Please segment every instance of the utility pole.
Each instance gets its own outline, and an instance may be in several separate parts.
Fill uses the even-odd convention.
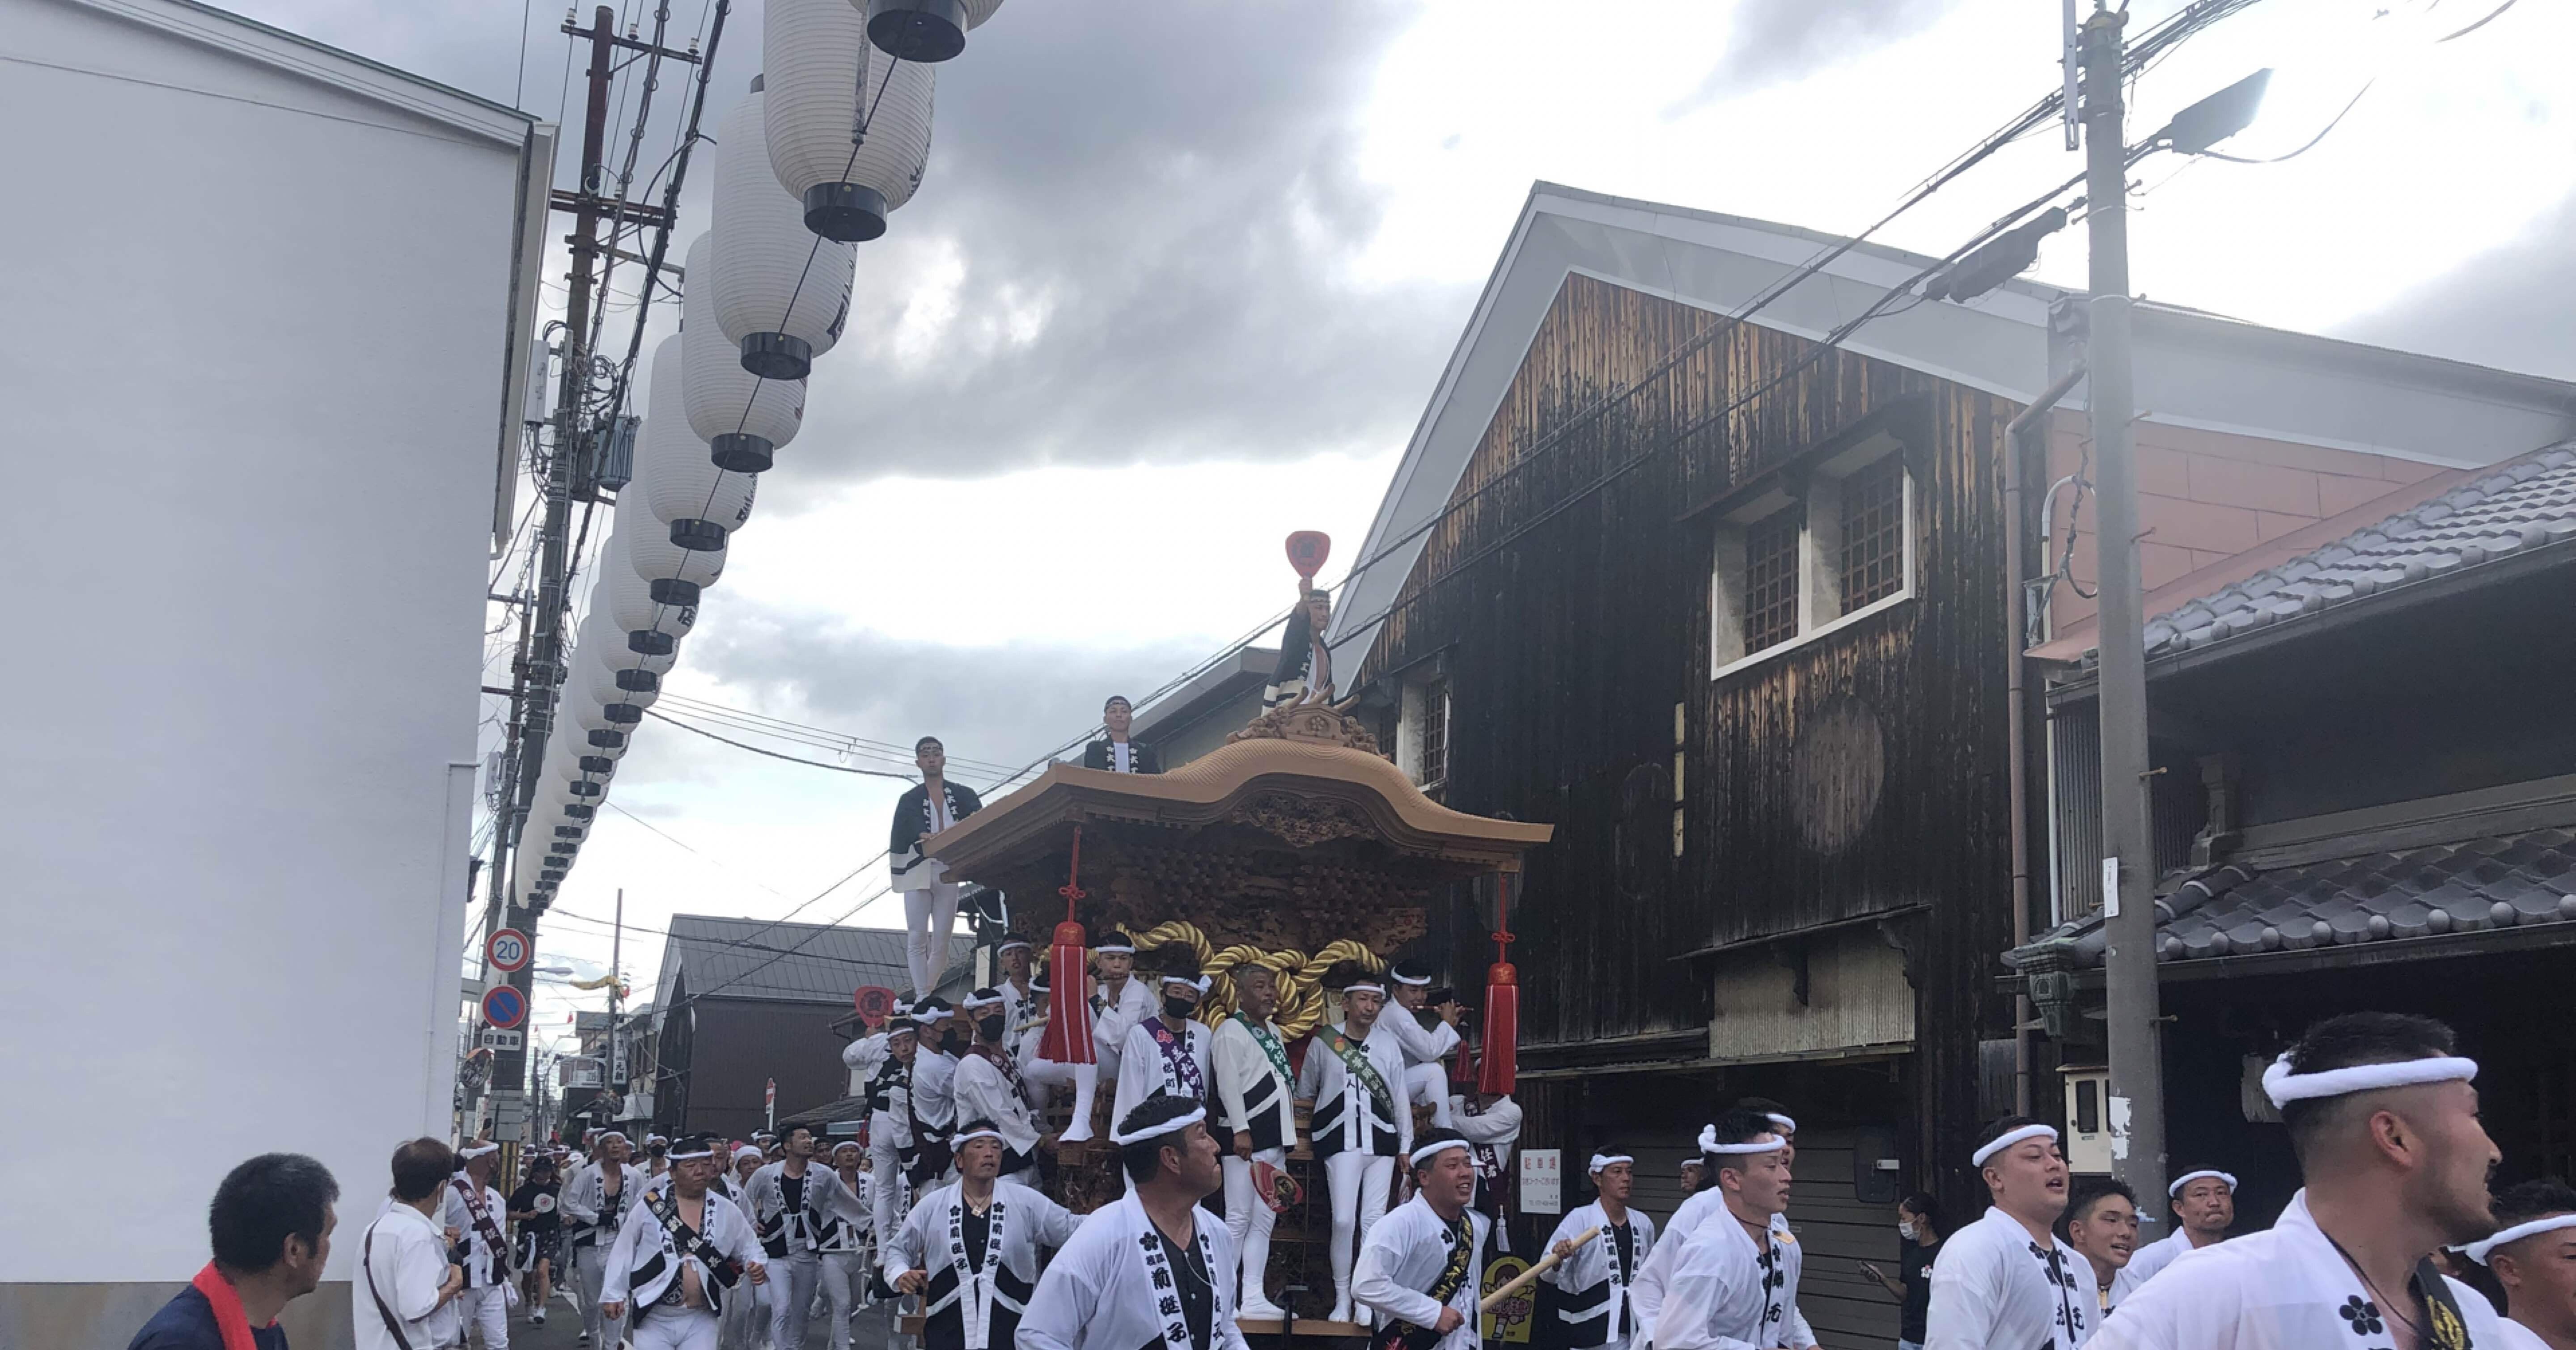
[[[2084,110],[2090,262],[2089,341],[2090,414],[2098,504],[2098,676],[2110,1102],[2113,1172],[2143,1197],[2165,1193],[2166,1154],[2160,1056],[2160,1012],[2153,891],[2155,868],[2148,787],[2149,756],[2133,422],[2133,379],[2125,198],[2128,157],[2123,128],[2121,12],[2098,9],[2084,25]]]

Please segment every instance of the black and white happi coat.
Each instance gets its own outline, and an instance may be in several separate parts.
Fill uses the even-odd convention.
[[[1236,1321],[1237,1254],[1224,1222],[1203,1210],[1193,1210],[1194,1234],[1184,1258],[1190,1268],[1174,1271],[1167,1244],[1133,1190],[1089,1215],[1048,1266],[1018,1330],[1018,1350],[1249,1350]],[[1187,1281],[1194,1297],[1203,1285],[1211,1312],[1204,1333],[1196,1331],[1181,1294]]]
[[[627,1302],[630,1325],[640,1324],[654,1307],[678,1304],[682,1265],[695,1265],[709,1313],[720,1313],[727,1288],[702,1258],[681,1252],[677,1239],[655,1212],[656,1204],[644,1201],[639,1193],[639,1203],[631,1205],[606,1260],[600,1291],[601,1303]],[[750,1266],[764,1263],[763,1251],[749,1221],[730,1200],[710,1189],[706,1194],[700,1234],[721,1256]]]
[[[2043,1247],[2021,1223],[1999,1208],[1989,1207],[1979,1219],[1960,1228],[1944,1242],[1931,1272],[1925,1350],[1986,1350],[1990,1347],[2026,1346],[2071,1350],[2086,1343],[2097,1313],[2097,1292],[2090,1263],[2062,1243]]]
[[[863,1164],[855,1186],[840,1178],[837,1169],[831,1169],[842,1189],[852,1195],[858,1203],[855,1212],[846,1207],[836,1207],[835,1211],[826,1215],[816,1236],[815,1249],[819,1254],[863,1252],[873,1227],[872,1178]]]
[[[1308,1131],[1312,1149],[1319,1160],[1347,1150],[1392,1157],[1411,1151],[1413,1114],[1405,1096],[1403,1055],[1397,1041],[1382,1019],[1358,1044],[1369,1063],[1376,1069],[1390,1099],[1380,1101],[1370,1089],[1354,1080],[1346,1064],[1328,1043],[1328,1034],[1345,1029],[1328,1027],[1308,1044],[1297,1082],[1296,1096],[1314,1102]]]
[[[982,1246],[970,1247],[973,1226],[960,1183],[953,1182],[927,1192],[880,1254],[884,1280],[890,1286],[905,1272],[919,1270],[926,1274],[924,1342],[926,1350],[1011,1350],[1039,1276],[1039,1249],[1061,1249],[1084,1220],[1037,1191],[1005,1178],[996,1182],[982,1228]]]
[[[784,1160],[767,1164],[753,1174],[746,1187],[749,1212],[760,1244],[769,1259],[809,1257],[818,1253],[821,1235],[834,1219],[864,1224],[871,1221],[862,1203],[826,1163],[810,1161],[800,1182],[786,1175]],[[796,1204],[790,1205],[787,1191],[797,1190]]]
[[[1638,1274],[1654,1251],[1656,1232],[1652,1217],[1634,1208],[1627,1209],[1627,1239],[1622,1243],[1598,1200],[1569,1211],[1546,1241],[1545,1251],[1596,1227],[1602,1230],[1598,1237],[1576,1248],[1573,1255],[1541,1277],[1558,1291],[1553,1302],[1561,1343],[1572,1350],[1583,1350],[1637,1339],[1639,1327],[1630,1295]]]
[[[946,879],[945,864],[921,857],[921,840],[982,810],[981,800],[972,789],[953,781],[943,781],[943,797],[936,818],[926,784],[915,784],[900,797],[893,813],[888,857],[894,891],[924,890]]]
[[[1434,1344],[1433,1350],[1473,1350],[1480,1344],[1479,1302],[1484,1249],[1493,1225],[1489,1217],[1469,1209],[1460,1216],[1468,1226],[1467,1276],[1445,1303],[1433,1298],[1430,1291],[1453,1259],[1457,1243],[1456,1229],[1418,1194],[1392,1209],[1371,1228],[1362,1243],[1351,1277],[1352,1296],[1385,1318],[1397,1319],[1423,1329],[1435,1327],[1442,1306],[1456,1308],[1464,1315],[1460,1326]]]
[[[1209,1040],[1220,1129],[1227,1133],[1250,1133],[1255,1151],[1293,1147],[1296,1143],[1292,1082],[1284,1045],[1274,1022],[1260,1022],[1258,1035],[1240,1011],[1221,1020]],[[1231,1150],[1231,1138],[1220,1141]]]
[[[478,1188],[465,1171],[456,1172],[442,1191],[442,1225],[460,1229],[466,1247],[465,1286],[470,1289],[507,1284],[511,1273],[511,1248],[506,1238],[507,1208],[499,1191],[487,1185]],[[478,1224],[467,1198],[470,1190],[481,1189],[483,1221]]]
[[[1160,774],[1162,770],[1158,753],[1151,747],[1131,741],[1120,743],[1105,737],[1086,744],[1083,766],[1090,769],[1139,774]],[[1127,753],[1122,756],[1118,751],[1123,748]]]
[[[1322,687],[1315,695],[1319,701],[1329,701],[1332,691],[1330,673],[1320,683],[1315,676],[1319,661],[1329,668],[1329,653],[1325,651],[1320,635],[1314,633],[1306,605],[1302,599],[1291,611],[1282,636],[1282,643],[1269,685],[1264,689],[1263,704],[1265,709],[1306,698],[1311,687],[1321,683]]]
[[[978,1046],[959,1060],[952,1083],[954,1108],[957,1121],[990,1120],[1001,1134],[1005,1148],[1004,1174],[1019,1172],[1033,1164],[1041,1133],[1027,1094],[1026,1085],[1008,1051]]]
[[[2302,1188],[2269,1230],[2239,1237],[2183,1255],[2119,1303],[2089,1344],[2108,1350],[2379,1350],[2392,1344],[2393,1310],[2385,1308],[2313,1219]],[[2410,1283],[2421,1303],[2402,1312],[2423,1326],[2422,1350],[2490,1350],[2513,1343],[2487,1299],[2467,1285],[2435,1272],[2427,1260]],[[1936,1320],[1928,1345],[1950,1346]],[[1935,1315],[1941,1307],[1936,1263]],[[1950,1259],[1945,1245],[1938,1262]]]
[[[618,1197],[607,1196],[602,1165],[594,1160],[576,1170],[558,1194],[558,1209],[570,1221],[564,1225],[566,1245],[594,1245],[603,1250],[615,1240],[627,1212],[642,1194],[647,1181],[641,1169],[631,1164],[618,1164],[622,1182]]]
[[[1767,1225],[1758,1239],[1729,1213],[1708,1214],[1674,1253],[1660,1310],[1648,1333],[1656,1350],[1763,1350],[1789,1343],[1788,1319],[1794,1306],[1803,1259],[1799,1246]]]
[[[1141,1021],[1128,1031],[1122,1050],[1113,1104],[1113,1120],[1124,1120],[1131,1109],[1158,1093],[1204,1102],[1211,1097],[1213,1074],[1211,1030],[1195,1019],[1185,1019],[1179,1032],[1167,1029],[1158,1016]],[[1168,1053],[1157,1036],[1159,1031],[1172,1037],[1172,1045]]]

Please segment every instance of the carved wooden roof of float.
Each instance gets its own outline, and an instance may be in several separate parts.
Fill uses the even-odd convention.
[[[1208,858],[1292,850],[1307,862],[1423,882],[1518,869],[1522,852],[1551,838],[1551,825],[1494,819],[1456,812],[1424,796],[1356,723],[1324,707],[1290,706],[1269,711],[1217,750],[1164,775],[1132,775],[1058,763],[1027,785],[922,844],[926,854],[947,863],[949,876],[996,886],[1063,883],[1062,864],[1077,824],[1085,826],[1085,872],[1089,876],[1095,845],[1176,846]]]

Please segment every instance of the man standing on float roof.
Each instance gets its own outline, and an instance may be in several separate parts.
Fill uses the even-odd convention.
[[[1299,599],[1288,618],[1277,663],[1263,699],[1265,709],[1291,703],[1330,703],[1335,688],[1330,651],[1323,639],[1332,613],[1329,593],[1312,585],[1311,577],[1298,576]]]
[[[1132,722],[1132,703],[1122,695],[1112,695],[1104,705],[1103,720],[1105,736],[1086,745],[1083,764],[1087,768],[1121,773],[1158,774],[1162,771],[1158,753],[1151,747],[1134,743],[1128,738]]]
[[[2184,1173],[2169,1185],[2169,1203],[2176,1229],[2162,1239],[2141,1246],[2121,1273],[2112,1294],[2115,1306],[2182,1254],[2222,1241],[2234,1221],[2233,1192],[2238,1182],[2231,1173],[2204,1168]]]
[[[949,940],[960,896],[959,884],[947,879],[945,863],[922,857],[921,843],[982,809],[981,801],[971,788],[945,780],[944,748],[936,737],[924,736],[916,744],[916,761],[925,781],[903,793],[894,810],[888,854],[893,889],[905,895],[907,929],[907,960],[915,1000],[930,996],[949,959]]]
[[[2263,1074],[2263,1089],[2280,1112],[2306,1183],[2269,1230],[2205,1248],[2177,1261],[2119,1305],[2093,1344],[2108,1350],[2291,1350],[2314,1346],[2391,1347],[2395,1350],[2481,1350],[2510,1343],[2489,1301],[2472,1288],[2439,1273],[2430,1256],[2440,1246],[2477,1242],[2496,1230],[2486,1180],[2500,1154],[2479,1123],[2474,1061],[2456,1055],[2451,1030],[2432,1018],[2356,1012],[2318,1022]]]
[[[2070,1178],[2055,1129],[2024,1116],[2006,1116],[1989,1125],[1971,1156],[1994,1202],[1979,1220],[1959,1228],[1939,1253],[1932,1273],[1925,1350],[1987,1350],[1991,1347],[2054,1345],[2064,1350],[2084,1344],[2094,1322],[2096,1304],[2084,1258],[2057,1243],[2052,1229],[2067,1205]]]

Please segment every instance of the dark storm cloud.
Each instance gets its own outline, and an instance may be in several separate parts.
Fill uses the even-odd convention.
[[[2558,379],[2576,380],[2576,321],[2571,321],[2568,299],[2576,290],[2576,195],[2541,216],[2514,241],[2464,261],[2461,265],[2345,325],[2336,336]]]
[[[1712,103],[1796,79],[1870,49],[1910,36],[1955,7],[1960,0],[1739,0],[1726,49],[1702,84],[1690,95],[1665,110],[1667,119],[1680,117]]]

